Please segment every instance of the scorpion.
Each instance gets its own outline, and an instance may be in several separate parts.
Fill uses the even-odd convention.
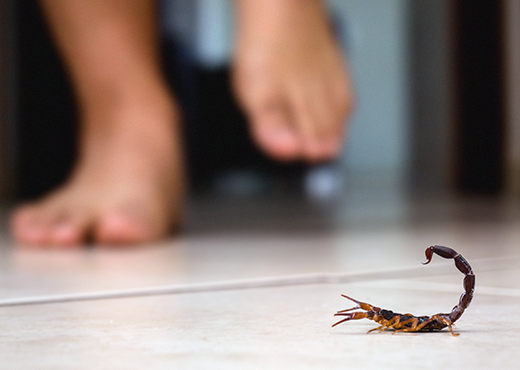
[[[361,302],[342,294],[343,297],[357,303],[355,307],[339,311],[333,316],[344,316],[345,318],[331,326],[333,327],[347,321],[367,318],[381,324],[376,328],[368,331],[368,333],[375,331],[382,332],[389,329],[394,329],[394,334],[397,332],[424,332],[439,331],[447,327],[453,336],[458,336],[459,334],[454,332],[452,326],[462,315],[469,306],[473,297],[475,282],[475,276],[469,263],[458,253],[454,250],[444,246],[434,245],[426,249],[425,253],[427,260],[422,265],[430,263],[434,253],[446,259],[454,259],[455,265],[465,276],[463,281],[464,291],[460,297],[458,304],[454,307],[450,313],[439,313],[432,316],[415,316],[409,313],[405,314],[395,313],[393,311],[380,308],[367,303]],[[350,312],[359,309],[364,311]]]

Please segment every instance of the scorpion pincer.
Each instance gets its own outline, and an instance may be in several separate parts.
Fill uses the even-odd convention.
[[[425,252],[427,260],[424,264],[430,263],[434,253],[446,259],[454,259],[455,265],[465,276],[463,281],[464,291],[460,297],[458,304],[454,307],[450,313],[441,313],[430,316],[415,316],[411,314],[399,314],[392,311],[379,308],[367,303],[358,301],[345,295],[342,296],[356,303],[355,307],[339,311],[333,316],[344,316],[345,318],[333,325],[333,327],[341,323],[351,320],[355,320],[367,318],[380,324],[380,326],[367,332],[377,331],[381,332],[388,329],[392,329],[396,332],[440,331],[447,326],[453,336],[457,336],[460,334],[454,332],[452,328],[454,324],[462,315],[465,310],[470,304],[473,297],[475,282],[475,276],[469,263],[458,253],[452,249],[444,246],[435,245],[427,248]],[[357,309],[364,311],[349,312]]]

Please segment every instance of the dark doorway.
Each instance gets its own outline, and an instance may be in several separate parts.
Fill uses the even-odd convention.
[[[487,195],[499,195],[504,187],[504,97],[502,67],[501,29],[502,23],[502,10],[501,1],[493,0],[479,1],[457,0],[454,24],[456,39],[456,54],[457,118],[456,145],[457,164],[455,168],[456,189],[463,193]]]

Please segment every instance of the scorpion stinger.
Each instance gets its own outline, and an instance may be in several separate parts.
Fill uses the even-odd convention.
[[[475,283],[475,276],[470,265],[459,253],[448,247],[435,245],[426,249],[425,253],[427,261],[422,264],[427,264],[431,262],[434,253],[444,258],[453,259],[458,270],[466,276],[463,281],[464,291],[460,297],[458,304],[454,307],[450,313],[441,313],[430,316],[415,316],[411,314],[399,314],[392,311],[379,308],[367,303],[358,301],[345,295],[342,296],[356,303],[358,306],[348,309],[339,311],[333,316],[344,316],[345,318],[331,326],[334,326],[347,321],[366,318],[375,321],[382,325],[377,328],[370,330],[369,332],[377,330],[381,332],[388,329],[393,329],[397,332],[438,331],[447,327],[453,336],[460,335],[453,332],[452,326],[462,315],[466,308],[468,308],[473,298]],[[363,311],[350,312],[359,309]]]

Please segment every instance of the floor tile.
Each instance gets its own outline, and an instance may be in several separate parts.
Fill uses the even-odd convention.
[[[0,298],[139,288],[180,284],[185,284],[319,273],[339,273],[356,275],[360,279],[374,279],[384,276],[388,277],[436,275],[455,271],[452,262],[437,257],[429,266],[422,267],[425,247],[437,243],[452,246],[470,261],[476,261],[475,269],[479,267],[479,261],[487,261],[482,268],[495,268],[513,263],[520,257],[520,232],[515,223],[497,226],[484,224],[478,225],[459,225],[424,227],[398,227],[355,230],[339,228],[327,234],[302,235],[298,234],[204,235],[185,235],[164,243],[142,248],[118,249],[94,248],[71,251],[18,249],[7,243],[1,246],[2,256],[0,263]],[[509,284],[515,285],[515,281],[509,279]]]
[[[387,308],[420,314],[431,314],[451,308],[458,295],[449,292],[415,291],[403,288],[405,284],[383,289],[367,282],[353,284],[319,285],[128,299],[18,307],[5,307],[0,310],[3,319],[0,343],[2,358],[0,368],[19,369],[35,368],[44,369],[83,369],[102,368],[119,369],[166,368],[213,369],[284,369],[288,367],[303,369],[343,369],[347,367],[361,369],[391,369],[414,368],[424,369],[457,368],[487,369],[492,368],[513,369],[516,365],[514,343],[520,343],[520,323],[508,314],[520,306],[520,297],[503,297],[476,295],[473,303],[456,325],[455,330],[462,335],[453,338],[447,330],[437,333],[367,333],[378,325],[368,320],[353,321],[330,328],[336,320],[332,315],[335,311],[352,306],[350,302],[339,296],[342,292]],[[503,345],[503,338],[507,338],[507,345]]]
[[[193,222],[183,234],[162,243],[139,248],[111,248],[91,247],[70,251],[20,249],[13,246],[4,232],[0,232],[0,301],[28,297],[132,291],[150,288],[208,286],[225,282],[250,288],[221,291],[201,290],[191,293],[21,306],[1,307],[0,369],[60,369],[81,368],[137,369],[148,368],[231,369],[276,369],[280,368],[319,369],[353,368],[362,369],[516,368],[515,351],[520,342],[520,321],[514,313],[520,311],[520,219],[518,210],[506,205],[490,206],[486,203],[384,202],[378,207],[387,207],[388,220],[374,220],[378,204],[366,208],[355,204],[319,221],[321,212],[296,208],[294,220],[276,212],[267,205],[224,210],[219,220],[219,206],[210,207],[200,223]],[[449,311],[457,302],[462,291],[462,275],[451,261],[436,256],[429,265],[423,267],[425,249],[432,244],[447,245],[457,250],[470,262],[476,275],[475,299],[454,328],[462,335],[455,338],[446,330],[439,333],[366,334],[377,323],[367,320],[353,321],[330,328],[336,319],[332,313],[351,306],[340,293],[395,311],[426,315]],[[253,288],[258,280],[283,282],[281,287]],[[296,286],[298,279],[308,283]]]

